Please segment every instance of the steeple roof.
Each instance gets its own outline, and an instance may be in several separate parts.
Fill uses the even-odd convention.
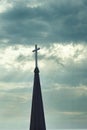
[[[41,87],[40,83],[39,70],[37,66],[36,65],[34,72],[34,78],[33,91],[32,102],[31,115],[30,126],[30,130],[46,130],[45,122],[44,111],[42,98]]]

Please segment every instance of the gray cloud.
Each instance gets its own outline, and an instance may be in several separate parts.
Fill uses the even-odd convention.
[[[39,43],[44,45],[42,46],[48,47],[47,44],[50,43],[57,42],[61,44],[72,41],[76,43],[82,42],[80,44],[87,42],[87,20],[86,16],[87,8],[86,9],[87,4],[87,0],[79,0],[79,2],[75,0],[48,0],[43,1],[37,0],[32,0],[32,2],[29,0],[21,1],[23,0],[13,0],[15,1],[8,0],[7,3],[11,3],[13,7],[8,8],[4,11],[0,13],[0,42],[3,48],[5,47],[4,44],[8,45],[8,44],[12,45],[17,44],[32,44]],[[71,59],[65,59],[63,62],[63,59],[54,53],[49,56],[46,54],[51,53],[52,46],[48,53],[40,55],[40,62],[45,62],[42,66],[40,75],[41,75],[42,90],[43,94],[45,110],[46,111],[47,129],[50,125],[51,128],[78,128],[78,127],[82,128],[86,127],[87,113],[87,104],[86,106],[87,98],[86,90],[87,84],[87,76],[86,72],[87,72],[86,50],[84,45],[84,50],[77,50],[74,56],[71,57]],[[20,126],[23,121],[23,127],[20,129],[26,129],[30,126],[25,127],[24,121],[29,123],[29,119],[28,115],[29,113],[28,108],[30,111],[30,104],[29,100],[25,98],[28,94],[28,82],[32,82],[33,80],[31,71],[31,67],[32,63],[30,63],[29,68],[27,67],[23,71],[23,65],[28,63],[33,58],[29,57],[25,55],[20,52],[17,56],[13,57],[13,62],[8,62],[10,57],[9,56],[10,54],[15,55],[15,53],[9,53],[4,54],[9,58],[4,59],[2,55],[6,52],[2,51],[1,55],[2,61],[3,62],[0,66],[0,71],[1,73],[0,78],[0,82],[5,84],[5,85],[0,84],[0,100],[1,104],[0,113],[0,118],[2,122],[1,129],[10,129],[11,124],[16,127],[17,123],[16,119],[20,120],[21,124],[18,121],[18,130]],[[74,62],[74,59],[79,57],[83,52],[84,58],[77,62]],[[17,88],[17,84],[19,84],[25,83],[24,88],[22,88],[23,86],[19,89],[20,85]],[[74,113],[74,115],[70,115],[66,114],[65,116],[63,112],[69,112]],[[9,90],[10,91],[6,91],[6,85]],[[79,89],[82,84],[83,89]],[[20,46],[18,49],[14,47],[15,50],[19,50]],[[31,93],[31,89],[29,89],[29,94]],[[20,113],[18,118],[18,116],[16,112]],[[9,128],[5,126],[2,124],[6,124]],[[78,86],[78,91],[74,91],[77,89]],[[72,126],[73,123],[76,126]],[[14,51],[10,49],[9,51]],[[9,120],[7,123],[7,118]],[[29,87],[32,87],[31,84]],[[57,51],[56,49],[53,51]],[[84,88],[85,85],[85,91]],[[73,88],[74,85],[74,90]],[[12,86],[12,91],[11,89]],[[3,87],[3,92],[2,90]]]
[[[16,88],[18,89],[13,89],[5,91],[3,91],[3,94],[1,90],[0,92],[0,96],[1,94],[0,99],[1,106],[0,109],[0,116],[1,122],[0,129],[5,130],[5,129],[9,130],[7,129],[12,129],[13,126],[13,130],[17,129],[19,130],[21,129],[20,126],[22,126],[22,129],[22,130],[27,129],[29,122],[30,112],[30,108],[31,104],[30,99],[31,97],[29,91],[31,91],[27,88]],[[4,124],[5,122],[5,126]]]
[[[17,82],[21,82],[20,81],[24,82],[28,82],[32,80],[31,76],[31,72],[29,73],[26,72],[28,71],[22,72],[20,71],[22,70],[16,70],[12,71],[9,71],[9,73],[7,72],[6,71],[5,75],[0,76],[0,81],[3,82],[3,81],[8,83],[9,82],[15,82],[13,83]]]
[[[52,89],[51,91],[51,89],[48,91],[44,93],[46,101],[45,99],[45,101],[46,107],[50,107],[48,109],[50,108],[50,110],[55,109],[60,112],[87,112],[87,107],[86,103],[87,99],[86,89],[85,91],[83,87],[83,89],[78,87],[79,88],[68,88],[64,86],[65,87],[61,87],[58,89]],[[51,101],[49,100],[51,97]],[[48,106],[46,105],[49,104]]]
[[[42,70],[43,76],[42,78],[45,79],[46,77],[47,81],[46,79],[45,81],[47,85],[46,86],[49,84],[52,85],[50,84],[56,83],[63,84],[67,85],[71,87],[72,85],[72,87],[74,86],[87,85],[87,72],[86,74],[87,70],[87,64],[86,60],[84,61],[82,62],[84,63],[75,63],[72,61],[67,60],[67,64],[65,65],[63,61],[62,63],[62,60],[57,58],[51,59],[53,57],[50,57],[51,61],[49,60],[48,60],[49,62],[47,64],[49,63],[50,65],[50,69],[48,66],[48,71],[49,73],[46,72],[47,70]],[[50,62],[53,61],[53,63],[56,63],[56,66]],[[54,65],[54,69],[53,67]]]
[[[87,69],[86,65],[82,65],[85,67],[82,67],[77,64],[78,65],[73,65],[65,67],[62,72],[61,70],[58,74],[57,72],[55,76],[54,75],[54,79],[56,79],[56,81],[62,84],[66,84],[72,86],[79,86],[81,84],[86,85],[87,83],[87,76],[86,71],[87,73]]]
[[[66,86],[66,88],[64,85],[63,89],[61,85],[56,86],[60,88],[54,89],[56,87],[52,86],[52,89],[48,89],[50,90],[44,92],[44,101],[46,112],[46,114],[48,110],[51,118],[50,120],[49,118],[49,122],[54,124],[54,127],[57,128],[61,128],[65,129],[70,128],[86,128],[87,126],[87,125],[85,125],[87,118],[87,107],[86,103],[87,99],[87,95],[86,93],[87,89],[82,86],[82,88],[77,87],[76,89],[75,87],[71,88]],[[73,127],[73,123],[75,124]],[[53,128],[53,125],[52,126]]]
[[[8,39],[9,41],[9,43],[25,43],[27,44],[35,42],[44,43],[44,42],[48,43],[49,42],[68,41],[68,42],[73,41],[85,41],[86,43],[87,39],[86,35],[87,33],[87,29],[86,20],[87,22],[86,15],[87,10],[86,7],[86,1],[84,0],[80,0],[80,2],[65,0],[64,2],[63,0],[60,2],[61,1],[57,1],[51,2],[53,1],[44,2],[41,6],[33,7],[34,8],[25,6],[30,2],[22,2],[26,4],[22,4],[21,3],[20,0],[17,4],[17,1],[15,5],[13,2],[13,8],[11,8],[0,14],[0,22],[2,26],[0,27],[1,29],[0,38],[3,39]],[[19,6],[20,4],[22,5],[20,6]]]

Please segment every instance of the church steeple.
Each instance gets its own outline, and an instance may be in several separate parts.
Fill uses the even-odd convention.
[[[32,101],[31,115],[30,126],[30,130],[46,130],[45,122],[44,111],[42,98],[41,87],[40,82],[39,71],[37,61],[37,50],[41,49],[36,47],[38,46],[36,44],[35,46],[35,50],[32,52],[35,52],[35,63],[34,78],[33,92]]]

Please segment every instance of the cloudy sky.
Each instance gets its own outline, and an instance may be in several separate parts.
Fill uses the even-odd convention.
[[[36,43],[41,49],[39,52],[39,64],[41,84],[43,97],[44,107],[46,122],[47,129],[74,129],[72,128],[79,129],[87,128],[87,0],[26,0],[0,0],[0,130],[28,130],[29,128],[32,95],[34,62],[34,55],[32,52]]]

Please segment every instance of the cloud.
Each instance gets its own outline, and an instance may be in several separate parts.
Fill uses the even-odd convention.
[[[52,85],[52,82],[57,83],[55,82],[62,84],[66,84],[72,86],[77,86],[81,84],[87,85],[86,78],[87,80],[86,76],[87,78],[85,71],[86,73],[86,65],[87,67],[86,58],[86,52],[87,50],[86,45],[82,45],[80,44],[76,45],[72,44],[64,45],[58,44],[54,44],[54,45],[49,47],[49,49],[45,49],[45,48],[40,52],[42,56],[44,56],[43,60],[41,62],[45,63],[44,67],[43,67],[42,71],[50,82]],[[51,66],[46,66],[49,64]],[[46,62],[45,60],[46,58]],[[50,77],[49,75],[50,73]]]
[[[51,118],[47,120],[49,121],[48,124],[49,126],[49,123],[55,122],[53,123],[55,128],[64,128],[62,129],[67,128],[65,129],[70,128],[86,128],[86,125],[82,125],[85,124],[85,121],[87,118],[87,107],[86,103],[87,97],[86,90],[87,92],[87,86],[73,87],[70,88],[70,86],[68,87],[64,85],[65,86],[61,86],[62,85],[58,84],[54,86],[53,85],[51,89],[45,91],[44,94],[44,100],[46,116],[48,119],[48,114],[51,115]],[[75,123],[75,125],[74,126],[71,124]],[[78,124],[81,123],[80,125]],[[84,123],[82,123],[83,121]],[[52,126],[53,128],[53,125]]]
[[[44,104],[46,116],[47,122],[47,126],[51,126],[48,128],[63,128],[61,129],[67,128],[65,129],[70,128],[68,129],[73,128],[86,128],[87,126],[85,125],[87,118],[87,107],[86,103],[87,97],[87,86],[72,87],[68,86],[62,86],[59,84],[57,84],[53,86],[49,89],[45,90],[43,94]],[[75,124],[73,127],[73,123]],[[50,116],[50,117],[48,116],[49,114]],[[53,125],[50,125],[51,124]]]
[[[86,103],[87,99],[87,73],[86,75],[87,67],[87,44],[86,46],[87,38],[86,36],[87,32],[87,24],[86,14],[87,10],[86,6],[87,4],[86,0],[79,0],[79,2],[75,0],[43,0],[45,1],[39,0],[5,0],[0,2],[0,63],[0,100],[1,104],[0,115],[0,119],[1,123],[0,128],[4,130],[8,128],[8,130],[13,129],[13,125],[15,130],[20,129],[22,123],[22,130],[26,130],[29,126],[30,109],[32,88],[34,63],[34,57],[32,52],[34,44],[39,44],[41,48],[39,52],[39,66],[40,70],[41,86],[43,95],[45,111],[46,115],[47,128],[86,128],[87,112],[87,107]]]
[[[87,54],[87,47],[86,45],[76,44],[76,45],[72,43],[73,44],[67,44],[63,45],[59,43],[60,44],[56,43],[54,44],[49,46],[49,48],[48,48],[45,46],[41,46],[41,50],[39,52],[39,65],[41,72],[42,78],[43,80],[46,78],[45,84],[48,84],[50,80],[50,84],[56,83],[65,84],[72,86],[77,86],[81,84],[86,85],[87,83],[87,79],[86,68],[87,64],[86,60]],[[3,46],[0,50],[0,60],[1,60],[0,64],[1,68],[0,71],[3,72],[1,76],[0,75],[0,80],[6,82],[21,82],[19,81],[26,82],[24,81],[28,82],[31,79],[34,66],[34,61],[32,60],[34,57],[32,52],[33,48],[32,46],[16,45],[14,46],[10,46],[3,48]],[[51,66],[46,66],[49,64]],[[54,76],[53,74],[54,72]],[[30,73],[27,73],[28,72]]]
[[[33,7],[28,5],[33,5],[34,2],[26,1],[18,1],[12,3],[12,7],[1,13],[0,18],[1,27],[0,28],[1,32],[0,34],[0,38],[3,44],[7,44],[3,42],[6,38],[8,44],[26,44],[41,43],[46,44],[44,43],[49,43],[61,41],[66,42],[74,41],[78,42],[79,40],[80,42],[82,41],[86,42],[87,40],[86,35],[87,31],[86,20],[86,4],[85,0],[81,1],[81,0],[79,2],[66,0],[65,1],[61,0],[63,1],[54,1],[42,2],[42,4]],[[36,1],[36,3],[39,3],[39,1]],[[66,5],[70,4],[69,5],[69,6]],[[20,6],[21,3],[21,7]]]
[[[4,129],[2,130],[7,129],[12,129],[12,126],[14,130],[15,130],[15,128],[21,129],[20,128],[22,122],[22,128],[23,130],[25,126],[25,130],[28,127],[30,115],[31,98],[31,96],[30,91],[27,86],[27,88],[19,88],[19,85],[18,88],[16,88],[4,91],[2,92],[0,89],[0,101],[1,105],[0,110],[0,119],[1,123],[0,128]],[[4,123],[6,124],[4,127]],[[8,85],[10,84],[5,84]]]

